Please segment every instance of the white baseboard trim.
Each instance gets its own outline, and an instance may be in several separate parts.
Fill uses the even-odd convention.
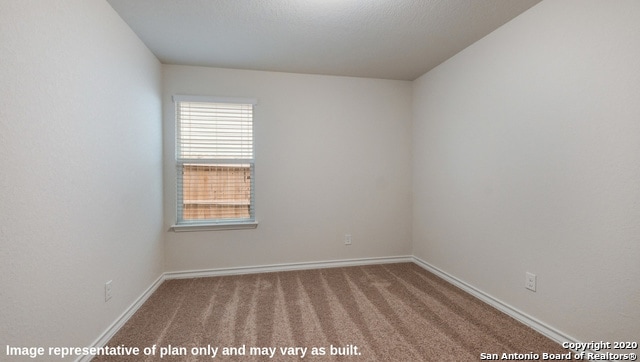
[[[309,262],[278,264],[256,266],[223,268],[186,271],[164,272],[165,279],[177,279],[234,275],[263,273],[300,270],[330,268],[382,264],[409,262],[414,262],[413,256],[405,255],[407,256],[382,257],[336,260]]]
[[[152,283],[133,304],[128,307],[102,334],[92,343],[91,347],[103,347],[155,291],[160,286],[164,280],[249,274],[301,270],[370,265],[410,262],[414,263],[444,280],[519,321],[558,343],[569,342],[577,343],[579,341],[511,306],[415,256],[407,255],[406,256],[382,257],[337,260],[266,265],[259,266],[237,267],[185,271],[165,272]],[[93,356],[81,356],[75,362],[89,362]]]
[[[419,258],[413,256],[413,261],[422,268],[432,273],[451,284],[459,288],[495,308],[517,320],[549,338],[559,343],[568,342],[578,342],[577,340],[540,321],[535,318],[484,292],[448,273],[434,266]]]
[[[349,259],[315,262],[292,263],[245,267],[237,267],[213,269],[188,271],[166,272],[161,275],[115,320],[91,345],[91,347],[104,347],[115,334],[156,290],[161,285],[164,280],[232,275],[251,274],[284,271],[341,267],[408,262],[414,262],[413,256],[396,256],[394,257],[383,257],[371,258]],[[76,362],[89,362],[94,356],[81,356],[74,361]]]
[[[104,347],[115,334],[131,317],[154,292],[161,285],[164,280],[164,274],[162,274],[113,322],[91,345],[91,347]],[[95,356],[89,355],[85,355],[76,359],[76,362],[89,362]]]

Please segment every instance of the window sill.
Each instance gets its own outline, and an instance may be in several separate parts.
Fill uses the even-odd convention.
[[[250,222],[220,223],[205,223],[183,224],[177,224],[171,226],[170,230],[176,232],[208,231],[227,230],[255,229],[258,225],[258,221],[252,221]]]

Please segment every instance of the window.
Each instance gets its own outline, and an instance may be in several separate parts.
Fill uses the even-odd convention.
[[[253,107],[257,102],[253,99],[223,98],[175,95],[174,99],[176,112],[176,156],[177,178],[177,222],[173,229],[179,231],[197,228],[236,228],[255,227],[254,176]]]

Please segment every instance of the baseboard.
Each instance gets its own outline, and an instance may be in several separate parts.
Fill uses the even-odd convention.
[[[384,264],[408,262],[414,262],[413,256],[406,256],[384,257],[370,258],[348,259],[325,261],[264,265],[260,266],[236,267],[188,271],[164,272],[165,279],[177,279],[221,276],[275,272],[299,270],[318,269],[327,268],[357,266],[379,264]]]
[[[448,273],[434,266],[419,258],[412,256],[414,263],[444,280],[470,294],[495,308],[517,320],[549,338],[559,343],[568,342],[578,342],[577,340],[557,330],[550,326],[498,299],[484,292]]]
[[[397,263],[412,262],[506,314],[517,320],[558,343],[567,342],[580,342],[527,314],[509,305],[417,257],[413,256],[397,256],[392,257],[367,258],[280,264],[257,266],[223,268],[200,270],[169,272],[164,273],[104,332],[91,346],[96,347],[103,347],[160,285],[164,280],[248,274],[315,269]],[[76,362],[89,362],[93,356],[84,356],[77,359]]]
[[[114,321],[91,345],[91,347],[104,347],[115,334],[156,290],[161,285],[164,280],[164,274],[162,274]],[[78,357],[75,362],[89,362],[95,356],[89,355]]]
[[[164,280],[171,279],[206,277],[229,275],[251,274],[283,271],[313,269],[381,264],[408,262],[413,262],[413,256],[397,256],[391,257],[348,259],[316,262],[293,263],[246,267],[239,267],[173,272],[165,272],[154,281],[122,314],[91,344],[91,347],[104,347],[115,334],[156,290],[161,285]],[[89,362],[94,356],[80,356],[75,362]]]

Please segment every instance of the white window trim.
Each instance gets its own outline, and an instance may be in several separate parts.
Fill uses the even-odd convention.
[[[225,103],[248,104],[257,105],[258,102],[256,98],[223,97],[207,96],[185,95],[175,95],[172,97],[174,104],[183,101],[190,102],[188,101],[195,102]]]
[[[257,228],[258,224],[257,220],[253,221],[241,222],[208,223],[177,224],[171,226],[170,230],[176,232],[208,231],[227,230],[236,230],[253,229]]]
[[[171,225],[170,230],[174,232],[216,231],[221,230],[235,230],[256,229],[259,223],[256,218],[251,220],[232,220],[217,222],[205,221],[183,222]],[[223,97],[211,96],[185,95],[173,95],[172,98],[174,105],[174,112],[177,103],[182,101],[201,102],[224,103],[251,104],[255,106],[258,102],[256,98]]]

